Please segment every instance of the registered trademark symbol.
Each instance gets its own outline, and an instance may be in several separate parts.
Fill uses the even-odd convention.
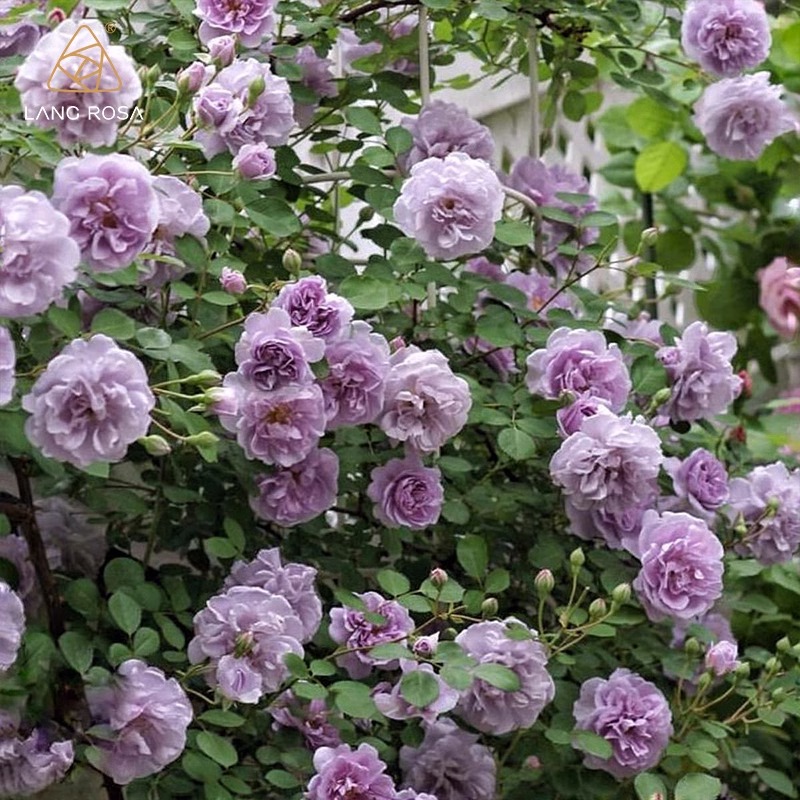
[[[117,27],[115,22],[108,22],[105,26],[107,33],[111,34],[115,32]]]

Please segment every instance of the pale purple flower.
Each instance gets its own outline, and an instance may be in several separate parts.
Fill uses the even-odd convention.
[[[308,385],[315,381],[309,364],[321,360],[325,349],[324,344],[303,327],[294,327],[288,313],[281,309],[273,307],[266,313],[251,313],[245,321],[244,330],[235,348],[235,356],[239,373],[255,388],[266,391],[292,386]]]
[[[87,154],[79,158],[69,157],[62,160],[54,171],[53,205],[69,219],[70,234],[80,248],[82,259],[92,271],[109,272],[128,267],[140,253],[144,252],[159,222],[160,209],[152,178],[146,168],[130,156],[118,154],[104,155]]]
[[[624,549],[638,556],[638,541],[644,514],[650,507],[651,501],[640,505],[633,505],[615,510],[607,510],[601,503],[584,509],[577,509],[568,498],[565,504],[566,513],[570,523],[570,529],[573,534],[585,540],[602,540],[611,549]]]
[[[240,148],[232,163],[233,167],[244,180],[266,180],[274,176],[276,171],[275,155],[273,149],[263,142],[252,144],[247,144]]]
[[[223,290],[230,294],[237,295],[244,293],[247,287],[247,282],[243,273],[226,266],[222,268],[220,276],[220,284]]]
[[[734,641],[722,640],[710,646],[705,655],[704,664],[706,669],[712,671],[714,675],[720,677],[734,670],[739,666],[738,655],[738,646]]]
[[[601,406],[597,414],[586,419],[579,430],[566,439],[551,459],[550,471],[553,481],[561,488],[574,507],[580,510],[590,510],[601,507],[607,512],[618,514],[650,502],[658,495],[657,479],[663,456],[658,435],[640,418],[632,419],[630,414],[619,417]]]
[[[0,406],[8,404],[12,399],[16,382],[15,374],[16,358],[16,353],[13,339],[10,332],[7,328],[0,326]],[[0,280],[1,280],[5,270],[0,270]]]
[[[339,33],[338,43],[343,68],[347,73],[365,74],[362,70],[355,67],[353,62],[381,53],[383,49],[382,44],[377,41],[362,41],[354,31],[348,28],[342,28]],[[407,75],[416,75],[419,71],[419,66],[415,59],[416,49],[411,57],[400,57],[380,68]],[[398,39],[408,36],[416,31],[416,20],[405,17],[389,25],[387,33],[391,39]]]
[[[199,39],[205,44],[210,44],[215,38],[227,34],[235,34],[244,47],[255,48],[273,33],[276,21],[275,14],[275,0],[242,0],[242,2],[232,3],[225,0],[197,0],[197,7],[194,13],[202,20],[199,30]]]
[[[671,396],[659,413],[674,421],[692,421],[711,418],[726,411],[729,405],[740,393],[742,380],[733,370],[731,360],[736,352],[737,344],[734,335],[728,332],[710,332],[704,322],[696,321],[688,326],[681,337],[677,337],[673,346],[662,347],[657,352],[657,357],[665,367],[671,387]]]
[[[266,709],[273,719],[272,729],[277,731],[281,728],[290,728],[298,730],[302,735],[309,750],[315,751],[321,747],[335,747],[341,744],[341,736],[339,731],[329,720],[330,712],[324,699],[315,699],[308,701],[301,701],[290,690],[286,690]]]
[[[236,561],[233,565],[224,585],[226,589],[235,586],[248,586],[260,588],[287,601],[293,613],[300,620],[302,627],[301,644],[310,641],[317,631],[322,619],[322,608],[321,601],[315,587],[317,570],[307,565],[293,562],[282,564],[279,548],[261,549],[251,562]]]
[[[400,195],[393,207],[395,221],[403,233],[416,240],[431,259],[450,260],[480,252],[490,245],[494,237],[495,223],[501,218],[504,195],[499,179],[487,163],[460,152],[454,152],[443,158],[429,158],[414,165],[408,178],[402,185]]]
[[[686,459],[669,458],[664,461],[664,469],[672,478],[675,495],[686,505],[688,510],[698,516],[713,519],[715,512],[728,500],[728,477],[724,464],[708,451],[702,448],[696,448]]]
[[[48,457],[83,467],[98,461],[114,462],[123,459],[129,445],[146,434],[150,424],[150,413],[155,405],[155,399],[149,387],[147,374],[141,362],[131,353],[120,349],[113,340],[101,333],[86,340],[74,340],[53,358],[33,385],[30,393],[22,398],[22,407],[31,414],[25,425],[25,431],[29,441]]]
[[[24,603],[29,617],[38,610],[41,603],[41,594],[34,566],[30,558],[28,545],[23,535],[12,533],[0,537],[0,558],[10,562],[16,570],[17,578],[15,589],[16,593]]]
[[[315,774],[309,782],[305,796],[309,800],[396,800],[396,791],[392,778],[386,774],[386,764],[380,760],[376,749],[368,743],[361,743],[355,751],[350,745],[342,744],[336,747],[321,747],[314,752],[313,762]]]
[[[422,658],[431,659],[435,654],[437,650],[439,641],[439,632],[416,638],[411,648],[414,654]]]
[[[271,473],[257,476],[255,480],[259,495],[250,498],[250,506],[258,517],[285,527],[290,527],[312,520],[335,505],[338,488],[339,462],[337,455],[329,448],[313,449],[304,460],[287,468],[279,468]]]
[[[14,730],[9,737],[0,738],[0,797],[25,797],[38,794],[51,785],[62,780],[73,763],[74,749],[72,740],[53,742],[43,729],[34,729],[27,738],[23,738]]]
[[[780,563],[789,561],[800,545],[800,470],[796,469],[790,472],[783,463],[778,462],[765,466],[756,466],[746,477],[733,479],[730,483],[729,503],[731,521],[740,516],[749,529],[746,537],[736,545],[736,550],[740,555],[753,557],[765,565]]]
[[[631,381],[621,353],[616,344],[608,345],[602,332],[562,327],[555,330],[549,337],[545,348],[536,350],[527,357],[526,385],[531,393],[550,399],[559,399],[567,392],[576,398],[587,395],[606,400],[612,411],[621,411],[628,401],[631,390]]]
[[[800,267],[785,257],[778,257],[756,273],[760,288],[759,305],[765,312],[770,322],[780,336],[788,340],[794,339],[800,329]]]
[[[401,348],[391,355],[390,370],[386,380],[384,407],[379,425],[389,438],[397,442],[404,442],[406,446],[423,453],[434,452],[460,431],[466,422],[472,402],[467,382],[453,373],[445,356],[438,350],[423,351],[414,345]]]
[[[426,793],[417,793],[414,789],[406,788],[397,792],[396,796],[396,800],[439,800],[436,796]]]
[[[294,125],[293,104],[289,84],[285,79],[274,75],[268,64],[251,59],[239,59],[220,71],[211,83],[199,91],[192,103],[196,114],[205,127],[195,135],[208,159],[226,150],[235,156],[244,145],[263,143],[273,147],[285,144]],[[250,98],[251,86],[257,81],[264,81],[264,89],[256,98]]]
[[[397,659],[388,659],[376,658],[370,655],[369,648],[382,644],[404,640],[415,627],[414,622],[407,610],[396,601],[385,599],[375,591],[356,595],[363,603],[366,611],[379,615],[385,619],[381,623],[368,619],[364,612],[352,607],[337,607],[330,610],[331,623],[329,629],[329,635],[336,643],[349,649],[356,648],[360,649],[338,656],[335,662],[347,671],[351,678],[357,680],[368,676],[376,666],[386,669],[395,669],[398,665]]]
[[[720,541],[703,520],[685,513],[657,512],[652,510],[645,513],[638,544],[641,569],[632,585],[649,618],[655,622],[665,618],[680,619],[691,619],[709,611],[722,593],[723,557],[724,551]]]
[[[713,610],[698,618],[689,620],[675,619],[673,629],[673,637],[670,644],[671,648],[681,648],[684,644],[691,625],[698,625],[705,629],[705,633],[702,638],[713,643],[723,641],[736,642],[731,626],[730,621],[726,615],[717,611]]]
[[[511,374],[516,374],[520,371],[516,365],[514,349],[510,347],[497,347],[486,340],[473,335],[463,341],[463,350],[470,355],[483,354],[483,362],[498,374],[502,381],[506,382]]]
[[[589,394],[581,394],[568,406],[556,410],[556,417],[560,434],[565,438],[580,430],[585,419],[596,415],[601,406],[610,408],[609,400]]]
[[[302,68],[302,74],[301,83],[319,97],[331,97],[337,95],[337,88],[332,70],[335,65],[330,59],[318,56],[313,47],[309,45],[305,45],[298,50],[292,60]]]
[[[438,716],[452,710],[459,701],[459,693],[438,676],[430,664],[419,664],[415,661],[409,660],[400,661],[402,676],[418,671],[427,673],[434,676],[439,688],[438,698],[422,708],[411,704],[401,695],[401,677],[393,684],[386,682],[379,683],[372,691],[372,698],[379,711],[386,717],[396,720],[404,720],[412,718],[420,718],[429,723],[434,722]]]
[[[229,35],[221,35],[213,38],[207,41],[208,50],[211,57],[214,61],[218,62],[220,66],[225,67],[230,65],[236,56],[236,37]]]
[[[797,122],[793,114],[781,98],[783,86],[770,84],[770,74],[764,71],[734,78],[726,78],[709,85],[694,106],[694,122],[706,139],[709,148],[720,156],[735,160],[755,160],[775,138],[785,133],[797,130]]]
[[[403,776],[403,783],[418,792],[432,794],[439,800],[493,800],[495,795],[497,766],[491,750],[479,742],[479,737],[460,728],[451,719],[441,719],[425,728],[425,736],[419,747],[403,746],[400,750],[399,760]]]
[[[51,569],[94,579],[102,566],[107,552],[106,525],[102,522],[95,522],[92,518],[100,516],[76,501],[54,496],[36,502],[36,519],[46,548],[48,561]]]
[[[347,334],[326,346],[325,357],[328,367],[328,374],[320,383],[326,403],[327,425],[329,429],[346,426],[352,426],[374,422],[383,408],[384,382],[389,370],[389,347],[384,336],[373,332],[369,323],[358,320],[350,324]]]
[[[116,142],[120,120],[117,114],[117,107],[125,107],[130,112],[142,94],[142,86],[135,64],[122,46],[110,43],[104,27],[99,20],[82,19],[77,22],[69,19],[60,23],[57,28],[42,37],[17,71],[14,85],[20,93],[23,107],[35,118],[33,123],[36,127],[56,130],[59,143],[66,148],[78,144],[94,147],[111,146]],[[70,46],[73,51],[100,42],[113,66],[113,70],[106,65],[99,78],[98,91],[84,91],[64,69],[55,69],[57,64],[66,67],[73,76],[81,68],[82,58],[76,54],[60,62],[61,55],[76,35]],[[100,113],[112,97],[114,114],[107,119]],[[94,38],[86,31],[79,32],[79,28],[86,26],[93,32]],[[96,86],[87,82],[82,85],[84,89]]]
[[[4,582],[0,580],[0,675],[11,667],[15,662],[25,629],[25,614],[23,604],[18,595]]]
[[[762,63],[768,57],[771,41],[768,18],[763,3],[753,0],[694,0],[688,4],[682,17],[681,40],[684,51],[705,70],[719,76],[733,76]]]
[[[630,340],[648,342],[660,346],[664,344],[663,338],[660,331],[662,322],[656,319],[652,319],[647,312],[641,312],[635,319],[629,319],[625,314],[612,314],[605,325],[606,329],[613,331]]]
[[[537,312],[543,309],[540,316],[545,320],[552,309],[574,310],[575,304],[572,295],[566,291],[558,292],[558,288],[550,277],[535,272],[525,273],[517,269],[505,277],[505,283],[517,289],[525,295],[527,308]]]
[[[186,731],[193,718],[192,707],[183,689],[175,678],[167,678],[162,670],[137,659],[129,659],[121,664],[108,685],[87,687],[86,696],[92,718],[103,729],[103,735],[96,738],[95,747],[100,759],[94,765],[120,785],[157,773],[180,756],[186,744]]]
[[[27,55],[33,50],[41,35],[46,29],[29,19],[23,14],[12,23],[0,25],[0,58],[4,59],[17,55]],[[0,0],[0,18],[4,18],[11,12],[24,5],[29,5],[25,0]]]
[[[463,268],[465,272],[473,273],[498,282],[503,282],[507,278],[507,274],[504,269],[503,265],[491,261],[484,256],[476,256],[466,261]]]
[[[287,284],[282,288],[272,305],[287,311],[294,326],[304,326],[315,336],[328,341],[336,339],[348,326],[354,314],[353,306],[343,297],[328,291],[327,282],[321,276],[312,275]]]
[[[199,61],[195,61],[182,70],[177,75],[177,84],[186,94],[194,94],[212,79],[214,72],[214,68]]]
[[[543,709],[555,697],[555,685],[547,670],[547,650],[538,640],[536,630],[528,629],[531,638],[521,639],[511,638],[508,634],[509,623],[522,624],[512,617],[502,621],[489,621],[472,624],[457,635],[455,641],[477,664],[500,664],[514,672],[519,680],[520,687],[514,691],[506,691],[478,678],[462,693],[456,712],[471,725],[481,731],[500,736],[511,731],[531,727],[536,721]]]
[[[473,158],[491,162],[494,154],[495,145],[490,129],[473,119],[468,112],[453,103],[434,100],[423,106],[416,118],[404,118],[401,123],[412,134],[413,144],[411,150],[401,156],[400,161],[404,169],[408,170],[415,164],[428,158],[444,158],[452,152],[462,152]]]
[[[303,658],[304,650],[300,641],[304,635],[304,626],[286,599],[261,588],[237,585],[220,594],[213,596],[194,618],[195,636],[188,645],[189,661],[194,664],[210,659],[212,672],[207,674],[209,684],[218,688],[222,695],[231,700],[246,703],[257,703],[265,693],[276,691],[289,674],[283,658],[290,653]]]
[[[665,697],[655,685],[626,669],[616,669],[607,680],[597,677],[589,679],[582,684],[579,697],[573,708],[577,729],[592,731],[611,743],[613,754],[607,760],[588,753],[584,758],[584,765],[591,769],[601,769],[622,780],[658,765],[673,732],[671,711]]]
[[[44,195],[37,191],[27,192],[17,186],[0,187],[0,282],[0,316],[15,318],[33,315],[44,311],[53,303],[62,299],[65,287],[76,279],[80,254],[77,246],[70,236],[70,222],[64,215],[55,209]]]
[[[412,453],[401,459],[391,459],[385,465],[372,469],[367,495],[374,502],[373,515],[385,526],[391,528],[406,527],[417,530],[422,530],[438,522],[444,500],[444,493],[441,481],[441,471],[435,467],[425,467],[418,454]]]

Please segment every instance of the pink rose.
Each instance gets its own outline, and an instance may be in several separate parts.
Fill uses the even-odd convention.
[[[767,267],[760,270],[757,274],[760,284],[760,305],[767,315],[770,322],[779,334],[786,339],[791,339],[797,334],[800,321],[800,267],[793,265],[784,257],[774,259]]]

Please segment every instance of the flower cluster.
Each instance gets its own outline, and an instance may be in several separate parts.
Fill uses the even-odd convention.
[[[4,711],[0,711],[0,797],[24,797],[36,795],[63,778],[72,765],[74,757],[73,741],[55,741],[42,729],[34,729],[27,737],[19,731],[17,721],[13,719]]]
[[[265,38],[272,33],[275,25],[274,0],[248,0],[235,4],[221,0],[198,0],[195,13],[202,21],[199,31],[200,40],[208,45],[214,38],[227,34],[235,34],[243,46],[250,48],[258,47]]]

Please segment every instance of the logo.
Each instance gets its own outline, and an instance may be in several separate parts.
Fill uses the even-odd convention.
[[[82,25],[77,30],[64,49],[48,79],[47,88],[52,91],[66,93],[92,93],[101,92],[108,93],[121,91],[122,86],[119,74],[104,47],[90,27]],[[54,78],[63,75],[67,76],[73,85],[69,88],[63,88],[53,84]]]

